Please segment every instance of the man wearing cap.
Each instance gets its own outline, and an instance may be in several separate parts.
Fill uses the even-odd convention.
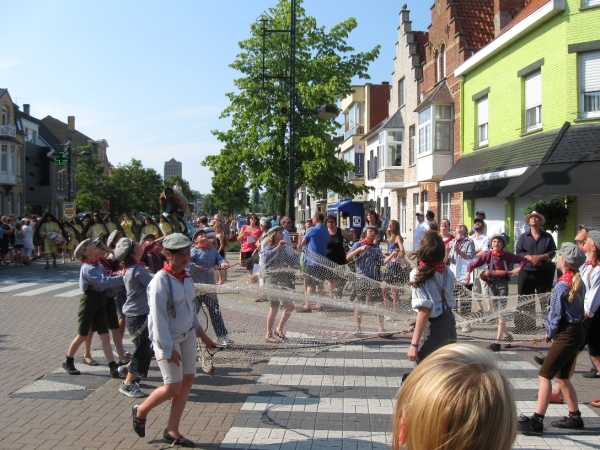
[[[419,249],[421,240],[429,228],[428,224],[425,221],[424,215],[422,211],[418,211],[416,214],[416,218],[417,222],[413,235],[413,251],[415,252]]]
[[[525,222],[530,226],[530,230],[525,232],[519,236],[515,250],[516,254],[526,259],[528,263],[518,275],[518,295],[527,295],[547,293],[551,291],[554,277],[555,265],[551,261],[555,256],[557,247],[551,235],[547,232],[542,230],[545,220],[544,216],[534,210],[525,217]],[[515,316],[515,324],[520,332],[532,330],[535,326],[535,320],[532,316],[535,312],[535,304],[533,300],[531,302],[518,308],[530,316],[520,315]],[[548,304],[548,300],[541,297],[540,304],[542,311],[546,311]]]
[[[107,276],[105,269],[97,260],[106,252],[101,243],[88,238],[81,242],[75,250],[75,258],[83,262],[80,272],[79,285],[83,293],[81,297],[78,317],[78,334],[69,347],[66,358],[62,365],[63,369],[71,375],[79,375],[80,371],[74,367],[74,356],[80,346],[86,339],[92,325],[94,325],[100,337],[105,356],[109,364],[110,373],[113,378],[119,378],[118,366],[114,359],[108,332],[109,328],[106,311],[107,297],[114,296],[124,283],[122,276]]]
[[[484,211],[477,211],[475,215],[476,219],[481,219],[482,222],[483,220],[484,227],[483,225],[483,230],[482,232],[487,235],[487,224],[485,224],[486,215]],[[470,236],[474,234],[475,230],[475,229],[473,226],[471,230],[469,233]]]
[[[191,276],[194,283],[199,283],[213,285],[215,284],[214,269],[217,266],[223,269],[230,268],[229,264],[210,243],[205,230],[201,229],[195,232],[193,236],[193,241],[195,245],[192,249],[190,262],[186,269],[187,273]],[[198,301],[206,305],[217,339],[217,346],[226,347],[233,342],[227,337],[228,333],[224,323],[220,309],[217,295],[213,293],[206,293],[199,296]]]

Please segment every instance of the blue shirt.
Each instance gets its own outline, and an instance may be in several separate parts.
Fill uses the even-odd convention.
[[[305,254],[305,261],[307,266],[311,266],[318,265],[311,254],[311,252],[321,256],[325,258],[329,241],[329,233],[326,227],[322,224],[317,224],[306,231],[304,235],[303,241],[306,249],[310,251]]]
[[[189,275],[193,278],[194,283],[215,284],[214,271],[213,272],[214,267],[219,265],[223,262],[227,262],[225,260],[213,246],[205,249],[194,247],[191,250],[191,258],[190,263],[204,268],[204,271],[190,269],[189,265],[187,270]]]
[[[380,268],[383,262],[384,258],[380,248],[378,244],[372,244],[366,252],[356,257],[355,262],[357,275],[370,278],[375,280],[379,279]],[[368,245],[360,241],[356,241],[348,252],[349,253],[356,250],[359,248]]]
[[[576,295],[572,303],[568,303],[568,296],[570,291],[569,287],[565,282],[561,281],[556,284],[552,293],[548,317],[545,327],[547,336],[554,338],[558,331],[560,322],[563,317],[569,322],[575,324],[582,321],[584,315],[583,300],[585,293],[585,288],[583,285]]]
[[[81,268],[80,271],[79,285],[81,290],[85,292],[90,286],[94,291],[101,292],[105,292],[107,296],[112,297],[116,296],[124,282],[123,276],[115,276],[107,277],[105,269],[101,264],[96,264],[84,263]]]

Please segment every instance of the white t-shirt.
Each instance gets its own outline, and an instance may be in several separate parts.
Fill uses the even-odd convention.
[[[420,246],[421,239],[422,239],[426,232],[429,228],[428,223],[424,221],[422,222],[418,222],[415,228],[413,236],[413,241],[414,251],[417,251]]]
[[[490,237],[485,234],[480,235],[482,236],[477,237],[475,233],[470,237],[472,241],[473,240],[476,254],[481,251],[487,252],[490,251]],[[479,267],[483,270],[488,268],[487,264],[485,264]]]

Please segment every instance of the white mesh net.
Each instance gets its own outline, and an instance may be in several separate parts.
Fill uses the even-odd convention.
[[[416,314],[411,307],[411,289],[408,283],[409,274],[415,262],[403,259],[394,267],[379,266],[376,261],[383,259],[371,252],[381,252],[375,248],[358,257],[356,261],[341,266],[306,250],[302,253],[285,246],[271,255],[257,254],[243,263],[233,264],[229,274],[238,273],[237,279],[231,279],[223,284],[195,284],[200,307],[199,316],[210,337],[217,338],[207,305],[213,303],[216,295],[229,340],[226,351],[221,351],[212,356],[204,354],[208,368],[211,361],[218,365],[228,360],[259,360],[278,354],[304,354],[318,352],[327,347],[377,336],[388,337],[392,334],[411,334]],[[454,310],[458,334],[482,340],[495,340],[499,334],[498,327],[500,318],[506,328],[505,340],[538,342],[545,334],[543,327],[551,294],[524,296],[489,297],[472,292],[457,282],[454,291],[457,303]],[[369,258],[372,278],[357,275],[354,268],[359,258]],[[305,284],[311,285],[309,293],[305,293]],[[253,264],[253,275],[247,275]],[[271,324],[266,320],[271,313]]]

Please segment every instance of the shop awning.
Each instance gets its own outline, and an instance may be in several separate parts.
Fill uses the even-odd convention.
[[[351,213],[357,210],[360,211],[360,210],[364,211],[363,203],[358,203],[351,200],[344,200],[335,204],[329,205],[327,209],[328,213],[334,214],[338,212],[346,212]]]

